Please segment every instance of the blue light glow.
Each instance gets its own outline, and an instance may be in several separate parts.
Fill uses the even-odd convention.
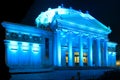
[[[112,52],[114,53],[111,55],[115,56],[116,54],[116,52]]]
[[[93,17],[88,13],[84,13],[80,12],[80,15],[86,19],[96,19]]]
[[[108,54],[110,55],[111,53],[109,50]]]
[[[107,62],[109,62],[110,58],[114,58],[114,62],[116,59],[115,60],[116,52],[112,51],[110,51],[113,46],[115,49],[116,43],[109,42],[108,35],[111,31],[110,28],[107,27],[98,21],[88,13],[83,13],[75,10],[71,8],[69,9],[64,8],[59,6],[59,7],[54,9],[48,8],[48,10],[44,12],[41,12],[40,16],[39,14],[35,21],[37,25],[38,26],[30,26],[18,24],[14,23],[4,22],[2,24],[5,28],[7,32],[6,38],[7,37],[5,44],[9,46],[6,47],[8,47],[6,51],[7,57],[7,61],[10,66],[23,66],[27,67],[30,66],[28,65],[37,67],[36,66],[41,68],[41,67],[37,65],[46,65],[63,67],[61,66],[65,65],[72,66],[76,66],[74,63],[74,58],[79,60],[79,66],[84,66],[83,61],[84,57],[86,61],[88,66],[93,66],[94,62],[96,67],[97,66],[107,65]],[[66,65],[65,60],[65,58],[67,55],[68,61]],[[79,52],[79,55],[74,55],[75,51]],[[35,28],[37,27],[45,28],[44,31],[43,29]],[[96,39],[99,39],[98,42],[95,42]],[[68,54],[63,54],[67,51]],[[48,29],[52,29],[50,31],[46,30]],[[103,40],[104,38],[105,42],[104,44]],[[9,41],[11,40],[17,40],[15,41]],[[12,32],[16,34],[13,35]],[[96,50],[94,52],[94,49],[98,49]],[[53,61],[54,59],[54,63],[53,65]],[[47,28],[44,27],[49,27]],[[84,55],[85,52],[85,57]]]
[[[76,26],[76,24],[78,28],[84,28],[86,31],[86,29],[99,32],[100,33],[102,33],[107,34],[111,32],[110,28],[107,27],[97,20],[87,12],[88,13],[84,13],[80,11],[80,12],[76,10],[72,9],[62,8],[64,7],[59,7],[54,9],[48,8],[48,10],[44,12],[41,12],[41,14],[39,14],[35,21],[37,25],[38,28],[41,24],[46,26],[46,27],[55,20],[57,20],[59,22],[58,20],[68,21],[67,25],[68,24],[72,25]],[[89,27],[90,26],[92,27]]]
[[[16,41],[10,41],[9,46],[9,50],[11,50],[13,52],[17,52],[18,48],[18,42]]]
[[[77,15],[81,16],[85,18],[86,18],[86,17],[90,19],[94,19],[92,16],[87,13],[88,14],[85,14],[81,12],[71,9],[68,9],[59,7],[54,9],[48,8],[48,10],[44,12],[41,12],[40,16],[39,14],[38,16],[35,21],[36,21],[36,24],[45,24],[45,25],[52,22],[54,15],[55,17],[56,11],[58,15],[63,15],[63,14],[65,15],[69,15],[71,12],[76,14],[77,12]]]
[[[32,51],[34,54],[38,54],[39,52],[39,47],[40,49],[39,44],[35,44],[35,42],[32,47]]]
[[[25,42],[22,42],[22,48],[23,52],[27,52],[29,49],[29,43]]]

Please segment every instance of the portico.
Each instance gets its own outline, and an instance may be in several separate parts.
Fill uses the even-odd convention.
[[[105,44],[105,42],[106,40],[102,38],[98,37],[95,36],[95,33],[93,37],[91,34],[80,33],[82,32],[75,34],[77,33],[75,33],[71,31],[65,32],[62,30],[57,30],[56,32],[57,36],[56,39],[57,37],[56,49],[57,47],[56,51],[57,50],[55,54],[58,53],[57,56],[56,60],[53,60],[57,63],[59,64],[55,66],[67,66],[63,63],[68,63],[68,66],[75,66],[75,52],[78,52],[79,56],[78,57],[79,66],[84,66],[83,57],[84,52],[87,56],[87,66],[107,66],[108,62],[108,55],[106,55],[107,44]],[[102,57],[104,57],[105,56],[104,62],[101,58]],[[67,59],[68,59],[66,62],[66,52],[67,54]],[[102,52],[101,48],[105,49]],[[97,51],[92,51],[95,49]],[[63,35],[64,32],[64,37]],[[56,57],[55,55],[54,57]],[[94,55],[94,59],[93,57]],[[57,61],[59,62],[56,62]]]

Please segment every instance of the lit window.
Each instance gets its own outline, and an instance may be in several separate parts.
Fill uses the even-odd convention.
[[[74,55],[77,55],[75,56],[79,55],[79,52],[75,52]]]
[[[74,61],[75,63],[79,63],[79,52],[74,52]]]
[[[75,56],[74,61],[75,63],[79,63],[79,56]]]
[[[77,57],[77,61],[75,62],[79,63],[79,57]]]
[[[116,54],[116,52],[112,52],[114,53],[111,55],[115,56]]]
[[[116,61],[116,66],[120,66],[120,61]]]
[[[29,43],[25,42],[22,42],[22,49],[24,52],[28,51],[29,47]]]
[[[66,63],[68,63],[68,56],[66,56]]]
[[[109,56],[111,53],[109,50],[108,52]]]
[[[32,51],[34,53],[39,53],[39,44],[33,44]]]
[[[18,48],[18,44],[17,41],[10,41],[9,45],[9,49],[13,52],[16,52]]]
[[[68,52],[66,52],[66,55],[68,55]]]
[[[83,62],[86,63],[87,63],[87,58],[85,57],[83,57]]]
[[[66,52],[66,58],[65,56],[66,62],[67,64],[68,62],[68,52]]]
[[[85,53],[83,53],[83,57],[87,57],[87,54]]]

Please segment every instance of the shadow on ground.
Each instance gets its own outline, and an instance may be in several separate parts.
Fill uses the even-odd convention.
[[[120,80],[120,70],[116,69],[117,70],[107,71],[102,75],[96,79],[87,79],[90,80]]]

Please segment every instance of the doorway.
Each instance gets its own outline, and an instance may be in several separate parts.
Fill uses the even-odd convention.
[[[74,62],[75,66],[79,66],[79,54],[80,56],[79,52],[74,52]],[[87,66],[88,61],[87,58],[87,53],[83,53],[83,65],[86,66]],[[67,52],[64,54],[66,55],[65,58],[66,66],[68,66],[68,64],[69,60],[67,59],[69,59],[68,56],[69,53]]]
[[[75,66],[79,66],[79,52],[74,52],[74,60]]]

